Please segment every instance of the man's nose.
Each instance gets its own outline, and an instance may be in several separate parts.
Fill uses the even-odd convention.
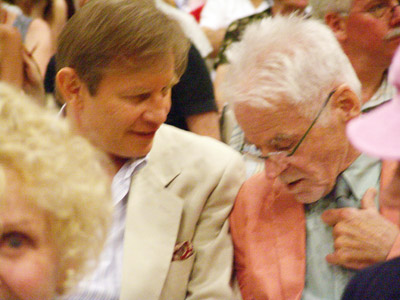
[[[151,100],[147,109],[143,116],[145,120],[152,123],[161,124],[165,122],[170,109],[171,104],[170,95],[165,96],[159,95],[155,95]]]
[[[274,179],[278,177],[284,171],[288,168],[289,164],[287,160],[287,157],[279,156],[281,157],[269,157],[269,158],[265,160],[265,171],[268,178]]]

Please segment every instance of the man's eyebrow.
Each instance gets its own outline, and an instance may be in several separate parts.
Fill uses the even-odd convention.
[[[120,94],[133,94],[138,95],[140,94],[149,92],[149,89],[142,87],[136,87],[134,88],[128,88],[124,90],[121,91]]]
[[[271,145],[275,145],[282,142],[285,142],[294,138],[294,135],[284,134],[276,134],[274,138],[269,141],[269,142]]]

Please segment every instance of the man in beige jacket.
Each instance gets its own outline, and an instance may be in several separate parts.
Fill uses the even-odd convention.
[[[115,204],[114,226],[109,237],[109,243],[94,274],[83,282],[75,295],[67,299],[120,299],[124,300],[141,299],[234,299],[234,293],[231,286],[233,251],[227,220],[235,197],[244,177],[244,168],[240,156],[223,144],[210,138],[202,137],[163,124],[170,108],[170,89],[177,81],[185,69],[188,43],[178,25],[156,9],[151,1],[114,0],[102,1],[93,0],[85,4],[67,24],[61,35],[57,55],[58,71],[56,81],[59,93],[66,102],[66,112],[76,131],[85,136],[94,144],[108,153],[113,160],[113,196]]]

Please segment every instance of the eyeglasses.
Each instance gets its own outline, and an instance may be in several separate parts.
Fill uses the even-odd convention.
[[[241,151],[244,155],[258,158],[264,160],[270,159],[272,157],[278,158],[283,158],[293,156],[297,150],[311,130],[319,118],[324,109],[327,105],[329,101],[332,96],[336,91],[334,88],[328,95],[322,106],[318,112],[316,116],[308,128],[305,133],[290,152],[286,151],[279,151],[267,153],[266,155],[262,155],[261,150],[254,145],[250,144],[246,144],[242,147]]]
[[[400,1],[395,1],[396,4],[392,4],[394,3],[392,2],[384,1],[386,2],[378,2],[369,8],[365,11],[357,11],[352,13],[367,13],[375,17],[376,18],[381,18],[390,13],[390,17],[392,17],[394,12],[396,8],[400,6]]]

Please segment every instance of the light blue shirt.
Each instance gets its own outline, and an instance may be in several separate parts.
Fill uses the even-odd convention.
[[[369,187],[374,187],[379,191],[379,183],[381,168],[381,163],[378,159],[368,157],[367,155],[361,154],[353,164],[338,177],[336,185],[332,192],[317,202],[306,206],[306,280],[302,300],[339,300],[347,283],[355,273],[355,271],[338,266],[334,266],[327,263],[325,259],[326,255],[334,251],[332,231],[332,227],[325,224],[321,219],[322,212],[328,209],[351,206],[352,207],[359,207],[361,199],[365,192]],[[346,197],[344,201],[340,196]]]
[[[147,162],[147,157],[133,161],[129,161],[124,164],[114,177],[112,183],[112,195],[114,204],[113,221],[112,227],[105,247],[98,263],[97,267],[92,274],[80,282],[76,292],[66,296],[61,299],[72,300],[118,300],[120,295],[122,272],[122,262],[125,224],[128,195],[132,178],[139,170],[145,166]]]

